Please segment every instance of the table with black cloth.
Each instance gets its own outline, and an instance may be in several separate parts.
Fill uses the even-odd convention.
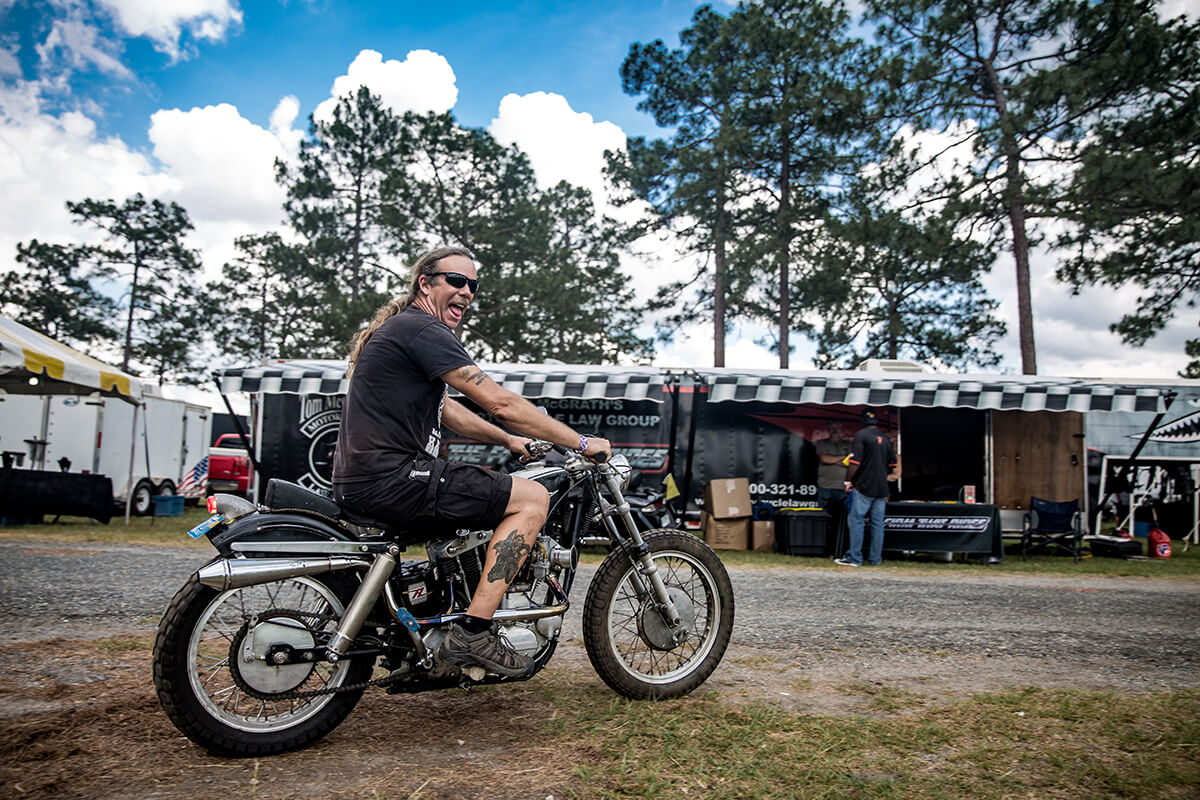
[[[984,555],[1000,560],[1004,559],[999,507],[991,504],[899,501],[886,503],[884,549],[892,551],[963,553]]]
[[[0,515],[13,518],[34,518],[46,515],[65,515],[89,517],[106,524],[111,520],[114,507],[112,480],[104,475],[58,472],[10,468],[0,470]]]

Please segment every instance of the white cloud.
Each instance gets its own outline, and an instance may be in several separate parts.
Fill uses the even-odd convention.
[[[134,0],[101,0],[101,4],[108,8],[122,29],[131,36],[149,38],[154,44],[155,48],[175,60],[184,55],[180,40],[186,32],[196,39],[210,41],[223,40],[231,30],[242,25],[243,14],[236,3],[229,0]]]
[[[528,155],[540,185],[546,187],[565,181],[589,189],[597,200],[602,202],[607,195],[602,174],[605,150],[624,151],[627,139],[620,127],[608,121],[596,122],[590,113],[574,111],[562,95],[537,91],[527,95],[508,94],[501,101],[497,117],[492,121],[488,131],[501,143],[507,145],[515,144]]]
[[[55,116],[42,112],[36,86],[22,83],[15,86],[0,86],[0,185],[6,198],[5,213],[0,216],[0,271],[6,271],[14,265],[16,243],[36,238],[45,241],[77,241],[88,237],[87,232],[72,223],[64,202],[86,198],[127,197],[139,191],[154,196],[170,187],[170,179],[158,172],[145,156],[130,149],[118,138],[98,138],[93,120],[75,111]]]
[[[187,210],[196,230],[192,240],[204,252],[206,272],[215,278],[222,264],[231,258],[235,237],[280,229],[285,191],[275,181],[274,160],[290,158],[300,134],[291,128],[299,106],[294,97],[282,99],[271,116],[270,132],[242,117],[233,105],[223,104],[184,111],[178,109],[157,111],[152,117],[149,135],[157,158],[172,181],[172,189],[163,197],[179,203]]]
[[[280,100],[270,117],[269,128],[290,156],[297,154],[304,136],[304,130],[292,128],[299,114],[299,100],[294,96],[289,95]]]
[[[279,137],[242,117],[233,105],[220,104],[184,111],[177,109],[159,111],[152,115],[149,137],[154,146],[154,154],[177,184],[177,199],[196,219],[239,219],[251,225],[273,224],[278,221],[283,193],[274,181],[274,161],[287,155]]]
[[[1163,0],[1157,7],[1159,18],[1165,20],[1183,16],[1194,22],[1200,19],[1200,9],[1194,0]]]
[[[121,45],[105,38],[96,27],[76,16],[54,21],[46,40],[36,47],[44,71],[52,74],[56,72],[55,66],[61,59],[69,69],[78,70],[93,66],[100,71],[123,80],[131,80],[133,76],[120,60]]]
[[[17,47],[15,46],[11,49],[4,47],[0,47],[0,79],[8,77],[20,76],[21,72],[20,65],[16,55]]]
[[[339,99],[355,94],[360,86],[366,86],[372,93],[380,96],[384,105],[400,113],[407,111],[442,113],[454,107],[458,93],[454,72],[444,57],[428,50],[414,50],[409,52],[404,61],[384,60],[382,54],[374,50],[362,50],[350,65],[346,74],[335,78],[331,91],[331,97],[318,105],[312,116],[319,121],[329,121]]]
[[[42,110],[36,85],[24,82],[14,87],[0,87],[0,184],[6,197],[20,199],[8,204],[0,220],[0,272],[14,268],[17,243],[35,239],[63,243],[95,240],[95,233],[73,223],[64,203],[90,197],[122,200],[138,192],[184,206],[195,227],[188,244],[201,249],[208,275],[213,277],[231,256],[234,237],[280,228],[283,191],[274,181],[274,158],[288,158],[300,135],[291,128],[298,106],[294,98],[284,98],[272,115],[271,132],[244,119],[234,107],[226,104],[188,110],[162,110],[152,116],[149,134],[156,163],[115,137],[99,137],[94,122],[79,111],[53,115]]]

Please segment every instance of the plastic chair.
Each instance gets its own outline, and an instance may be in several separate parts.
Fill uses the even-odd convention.
[[[1022,534],[1022,560],[1027,559],[1029,553],[1043,547],[1057,553],[1071,554],[1076,563],[1082,558],[1082,540],[1081,517],[1078,500],[1055,502],[1032,497],[1029,511],[1025,513]]]

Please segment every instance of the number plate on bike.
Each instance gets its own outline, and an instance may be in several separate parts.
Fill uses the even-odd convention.
[[[197,539],[205,535],[214,528],[223,523],[228,521],[224,514],[215,514],[205,521],[188,531],[188,535],[193,539]]]

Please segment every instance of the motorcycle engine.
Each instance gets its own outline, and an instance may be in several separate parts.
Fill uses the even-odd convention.
[[[446,607],[443,584],[435,578],[433,571],[428,562],[414,562],[409,564],[403,564],[397,573],[390,578],[394,590],[406,609],[415,617],[420,618],[439,615]]]

